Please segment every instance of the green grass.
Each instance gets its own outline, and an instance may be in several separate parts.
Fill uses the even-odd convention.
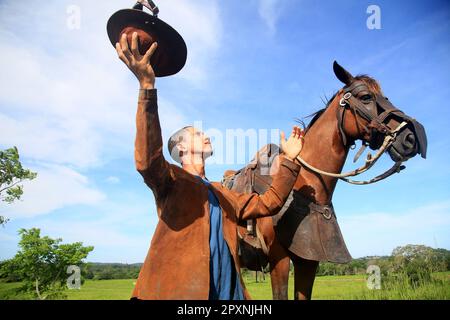
[[[374,300],[387,300],[385,299],[397,300],[450,300],[450,272],[433,273],[432,277],[433,281],[426,281],[422,279],[419,280],[420,285],[412,285],[408,280],[406,276],[399,276],[397,281],[388,282],[384,284],[384,288],[381,290],[367,290],[355,297],[355,299]]]
[[[366,288],[366,275],[338,276],[321,276],[316,278],[313,293],[313,299],[327,300],[356,299],[441,299],[450,300],[450,272],[433,274],[433,277],[439,281],[424,284],[416,288],[403,284],[394,284],[392,288],[377,290],[370,290]],[[80,290],[67,290],[66,293],[69,300],[116,300],[129,299],[134,286],[135,280],[130,279],[128,280],[87,280],[83,285]],[[272,300],[270,278],[267,274],[265,280],[256,282],[254,276],[249,275],[244,278],[247,288],[253,299]],[[0,299],[28,299],[29,297],[22,295],[18,295],[14,292],[20,285],[20,283],[4,283],[0,282]],[[289,278],[289,299],[293,299],[293,277]]]
[[[72,290],[68,291],[68,299],[73,300],[119,300],[130,299],[136,280],[130,279],[125,280],[96,280],[86,281],[80,290]]]
[[[67,298],[70,300],[123,300],[130,299],[134,284],[136,280],[130,279],[125,279],[123,280],[86,280],[79,290],[66,290]],[[27,299],[30,297],[15,293],[16,289],[20,287],[20,283],[0,283],[0,299]]]
[[[450,300],[450,272],[434,273],[433,278],[440,281],[425,283],[415,288],[403,283],[397,283],[393,284],[388,288],[383,288],[380,290],[368,290],[366,283],[367,275],[331,276],[320,276],[316,277],[314,285],[312,299],[315,300],[420,300],[431,299]],[[246,285],[253,299],[267,300],[272,298],[270,283],[270,277],[266,276],[265,281],[256,283],[254,276],[253,277],[247,276],[245,279]],[[291,276],[289,280],[289,285],[288,296],[291,301],[293,298],[294,278]]]
[[[355,293],[364,291],[366,288],[365,275],[353,275],[351,276],[324,276],[316,277],[314,285],[312,299],[319,300],[327,300],[352,299]],[[268,275],[264,281],[256,283],[254,277],[246,277],[245,280],[247,288],[253,299],[268,300],[272,300],[272,295],[270,281],[270,277]],[[293,300],[294,279],[291,275],[289,279],[288,299]]]

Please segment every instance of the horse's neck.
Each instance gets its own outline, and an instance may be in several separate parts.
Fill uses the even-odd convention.
[[[300,155],[307,162],[313,166],[324,171],[335,173],[340,173],[344,165],[348,152],[348,147],[344,147],[338,129],[336,113],[337,104],[334,100],[307,132],[305,136],[304,147]],[[329,177],[316,174],[303,167],[300,172],[294,187],[295,190],[316,202],[320,204],[330,204],[337,181],[336,178]]]

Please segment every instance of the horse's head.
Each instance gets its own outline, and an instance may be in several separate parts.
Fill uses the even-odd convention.
[[[346,85],[337,94],[335,98],[339,102],[338,113],[338,121],[340,133],[345,144],[348,144],[349,140],[362,140],[374,150],[380,148],[388,135],[396,138],[387,150],[387,151],[394,162],[405,161],[420,153],[423,158],[426,158],[427,140],[424,128],[420,123],[397,108],[382,94],[381,89],[377,81],[367,76],[363,75],[354,77],[346,70],[335,61],[333,67],[336,77]]]

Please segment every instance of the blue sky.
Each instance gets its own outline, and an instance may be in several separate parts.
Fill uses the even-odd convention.
[[[332,62],[336,60],[353,73],[365,73],[377,78],[391,101],[408,114],[417,118],[426,128],[429,142],[428,159],[417,158],[408,161],[403,172],[377,184],[369,186],[352,186],[339,182],[334,197],[334,203],[343,233],[352,256],[389,254],[395,246],[411,243],[450,249],[450,170],[448,164],[450,153],[448,98],[450,94],[450,6],[448,1],[339,1],[253,0],[249,1],[167,0],[157,2],[161,10],[160,17],[178,30],[186,40],[189,52],[186,67],[175,76],[157,80],[164,142],[176,128],[202,121],[203,130],[263,130],[278,129],[289,131],[296,117],[304,117],[322,107],[321,97],[329,97],[342,86],[332,73]],[[18,228],[38,227],[47,235],[96,246],[87,260],[106,262],[143,262],[157,221],[154,197],[135,170],[133,154],[135,128],[134,123],[138,83],[117,57],[106,36],[106,21],[115,10],[133,5],[133,1],[123,0],[94,2],[85,0],[30,2],[2,0],[0,4],[0,110],[0,148],[17,145],[24,165],[38,172],[38,178],[25,186],[23,200],[13,205],[0,204],[0,214],[10,217],[11,221],[0,231],[0,259],[11,258],[17,250]],[[212,158],[206,169],[210,180],[219,180],[225,170],[242,167],[245,161],[217,165]],[[381,30],[369,30],[366,25],[367,9],[373,3],[381,8]],[[392,163],[387,155],[365,178],[380,173]],[[75,11],[79,13],[80,29],[67,27]],[[254,154],[245,148],[243,157],[248,161]],[[344,168],[354,167],[350,159]]]

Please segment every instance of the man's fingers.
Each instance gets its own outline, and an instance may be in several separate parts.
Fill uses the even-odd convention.
[[[280,133],[280,142],[283,143],[285,142],[285,134],[282,130]]]
[[[151,58],[157,48],[158,45],[157,42],[154,42],[145,54],[143,60],[146,62],[150,61]]]
[[[292,130],[291,137],[295,139],[297,135],[297,131],[296,126],[293,126]]]
[[[129,61],[128,60],[125,56],[122,50],[120,43],[116,43],[116,50],[118,54],[119,59],[123,61],[127,66],[129,65]]]
[[[135,58],[139,58],[141,56],[139,51],[138,48],[138,36],[137,32],[133,32],[132,36],[131,47],[131,51],[133,55]]]
[[[298,139],[300,139],[302,135],[302,131],[300,127],[296,126],[296,135]]]
[[[295,126],[293,126],[292,129],[291,136],[295,136],[295,132],[296,132]]]
[[[297,135],[300,140],[301,136],[301,133],[302,131],[300,127],[298,125],[297,127]]]
[[[300,138],[303,139],[304,139],[305,131],[302,129],[300,129]]]
[[[132,55],[129,49],[127,37],[127,34],[125,33],[121,36],[120,41],[120,43],[122,51],[125,56],[128,60],[129,61],[131,61]]]

